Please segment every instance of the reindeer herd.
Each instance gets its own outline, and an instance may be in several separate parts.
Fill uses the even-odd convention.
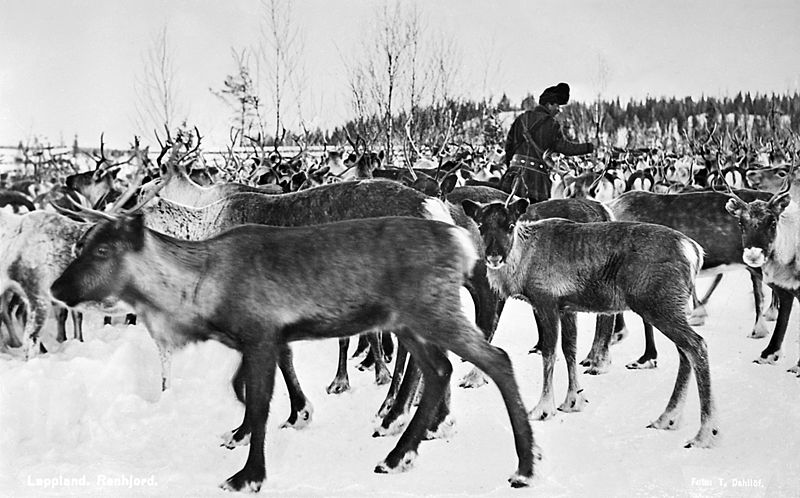
[[[530,205],[520,182],[467,180],[462,160],[441,161],[435,168],[391,170],[380,166],[383,157],[357,148],[348,160],[352,180],[335,153],[322,173],[279,183],[275,170],[261,170],[259,178],[273,174],[273,182],[196,182],[191,173],[200,156],[198,138],[169,137],[155,161],[135,143],[129,161],[137,172],[124,190],[113,181],[116,168],[101,154],[95,171],[73,175],[43,201],[9,196],[6,204],[32,211],[25,214],[0,211],[0,323],[4,348],[23,348],[26,359],[45,351],[40,333],[51,312],[58,318],[58,340],[66,340],[66,313],[73,313],[75,338],[81,341],[81,309],[140,319],[158,345],[163,390],[169,389],[171,353],[189,342],[215,340],[241,353],[241,363],[232,380],[234,394],[246,406],[243,421],[223,437],[223,447],[250,446],[244,467],[220,486],[231,491],[258,491],[266,480],[265,431],[277,366],[289,391],[291,411],[282,427],[301,428],[312,422],[313,407],[295,374],[291,341],[337,338],[340,342],[339,366],[328,393],[348,391],[347,364],[349,337],[358,335],[369,345],[377,384],[390,384],[375,435],[401,434],[394,448],[374,469],[377,473],[402,472],[412,466],[421,440],[439,437],[451,427],[449,351],[474,364],[477,369],[460,382],[465,388],[482,385],[485,373],[499,388],[512,428],[517,465],[509,480],[512,487],[530,486],[541,451],[534,440],[530,420],[548,420],[557,412],[580,412],[587,401],[577,369],[576,313],[598,314],[593,346],[583,363],[596,376],[609,370],[609,345],[627,334],[621,312],[631,310],[643,318],[647,350],[628,368],[656,368],[655,327],[675,344],[679,357],[677,380],[664,410],[649,427],[667,430],[678,428],[692,375],[700,398],[700,429],[685,447],[713,447],[721,437],[705,340],[691,327],[705,320],[703,306],[710,294],[698,299],[694,281],[702,271],[720,275],[727,268],[745,266],[752,276],[755,314],[753,338],[769,335],[768,320],[777,319],[771,341],[756,361],[774,364],[779,357],[792,305],[800,287],[800,181],[788,167],[760,171],[759,185],[782,183],[771,191],[733,188],[666,193],[638,190],[591,199],[620,185],[644,185],[641,177],[618,182],[609,165],[588,184],[578,175],[561,183],[569,196]],[[523,297],[533,308],[543,366],[543,389],[537,405],[526,410],[508,354],[490,343],[507,298]],[[552,381],[558,338],[567,364],[569,387],[563,403],[556,407]],[[475,305],[475,322],[466,317],[460,301],[460,288],[467,288]],[[772,288],[773,306],[764,306],[762,282]],[[398,340],[393,373],[386,367],[394,348],[391,336]],[[800,363],[790,371],[800,376]]]

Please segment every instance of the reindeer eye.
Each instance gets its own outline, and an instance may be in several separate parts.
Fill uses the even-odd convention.
[[[103,245],[100,245],[95,248],[94,253],[95,256],[102,259],[106,259],[109,255],[109,250],[107,246]]]

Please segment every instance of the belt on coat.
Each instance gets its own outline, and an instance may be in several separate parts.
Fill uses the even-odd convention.
[[[534,157],[520,154],[515,154],[512,158],[509,165],[510,168],[517,167],[521,169],[531,169],[535,171],[547,174],[548,172],[545,168],[545,163],[541,160]]]

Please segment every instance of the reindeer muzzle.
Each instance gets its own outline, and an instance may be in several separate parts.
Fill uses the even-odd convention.
[[[486,263],[488,268],[494,269],[498,269],[502,267],[505,263],[504,258],[499,255],[487,255],[485,259],[486,259]]]
[[[764,252],[761,248],[752,247],[748,247],[743,250],[742,258],[744,263],[751,267],[756,268],[760,268],[765,263],[766,259]]]

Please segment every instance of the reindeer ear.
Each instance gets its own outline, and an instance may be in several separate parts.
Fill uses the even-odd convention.
[[[458,177],[454,174],[450,174],[442,180],[440,188],[442,196],[449,194],[455,187],[458,181]]]
[[[736,217],[740,217],[745,206],[743,205],[741,201],[735,198],[729,198],[725,205],[725,209],[732,215]]]
[[[515,201],[509,205],[509,211],[513,214],[515,219],[519,219],[523,215],[526,213],[527,209],[530,204],[528,199],[522,198]]]
[[[144,215],[140,212],[132,214],[124,215],[117,221],[115,223],[118,228],[124,231],[125,237],[132,246],[134,250],[141,250],[144,245],[144,234],[145,230]]]
[[[471,200],[467,199],[462,201],[462,206],[464,210],[466,215],[476,221],[478,221],[478,215],[480,211],[481,204]]]
[[[790,198],[789,191],[773,199],[770,203],[771,208],[777,212],[778,214],[782,213],[791,201],[791,196]]]

